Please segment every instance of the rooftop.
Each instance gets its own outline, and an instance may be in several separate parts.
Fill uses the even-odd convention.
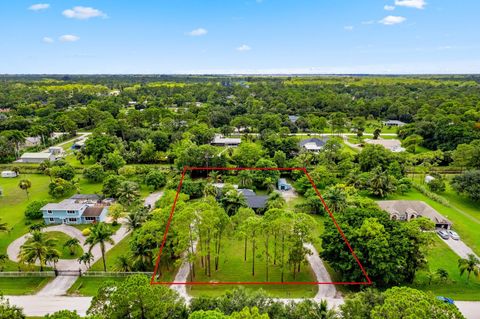
[[[27,158],[34,158],[49,159],[51,155],[51,153],[43,152],[38,152],[34,153],[24,153],[21,157],[22,159]]]
[[[86,208],[82,215],[84,217],[99,217],[101,214],[104,208],[103,206],[91,206]]]
[[[241,142],[241,138],[225,138],[224,136],[216,134],[212,142],[214,144],[240,144]]]
[[[83,203],[77,203],[75,200],[71,199],[66,199],[58,203],[51,203],[47,204],[40,209],[43,210],[50,210],[54,211],[63,210],[74,210],[76,211],[81,210],[87,205]]]
[[[384,201],[379,201],[377,202],[379,206],[390,214],[404,214],[408,213],[410,214],[415,213],[423,217],[428,218],[437,224],[447,224],[451,225],[453,223],[450,221],[426,203],[422,201],[410,200],[386,200]]]

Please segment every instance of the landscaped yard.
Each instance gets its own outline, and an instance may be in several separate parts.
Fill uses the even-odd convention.
[[[127,277],[79,277],[68,291],[68,293],[74,295],[95,296],[99,288],[105,283],[109,281],[119,282],[123,281]]]
[[[0,277],[0,293],[6,295],[26,295],[33,294],[37,292],[44,286],[53,278],[47,277],[20,277],[10,278]]]
[[[65,247],[64,248],[64,243],[68,240],[72,238],[64,233],[62,232],[55,231],[51,232],[47,232],[46,235],[49,238],[55,239],[57,242],[56,241],[56,246],[55,248],[60,252],[60,256],[59,259],[76,259],[82,255],[83,251],[81,247],[77,246],[73,255],[70,254],[70,252],[69,248]],[[32,240],[30,239],[31,240],[27,240],[27,243]]]
[[[11,231],[7,233],[0,233],[0,253],[5,253],[9,244],[14,240],[28,232],[28,226],[24,224],[26,221],[24,214],[25,209],[30,202],[37,200],[46,200],[54,202],[60,201],[63,199],[54,199],[48,193],[48,186],[51,180],[48,176],[41,174],[23,174],[18,178],[7,179],[5,178],[0,179],[0,186],[3,190],[3,196],[0,196],[0,217],[2,221],[7,223]],[[79,188],[82,193],[95,193],[101,191],[101,184],[92,184],[81,178],[79,184]],[[27,198],[26,193],[17,186],[21,179],[27,179],[31,181],[32,185],[29,191],[29,198]],[[16,264],[8,260],[5,265],[5,270],[18,270]]]
[[[118,243],[113,248],[108,251],[106,255],[107,271],[118,271],[116,264],[117,262],[117,258],[122,255],[130,251],[129,246],[130,235],[129,235]],[[103,263],[101,259],[94,263],[90,269],[90,270],[95,271],[103,271]]]
[[[429,250],[428,259],[429,272],[435,273],[440,268],[445,269],[449,275],[449,279],[445,281],[438,278],[434,279],[431,284],[428,284],[427,271],[418,271],[413,287],[427,291],[432,291],[435,295],[448,297],[457,300],[480,300],[480,280],[472,275],[471,274],[469,282],[467,279],[467,273],[460,277],[460,273],[458,269],[458,261],[459,257],[436,235],[433,248]]]

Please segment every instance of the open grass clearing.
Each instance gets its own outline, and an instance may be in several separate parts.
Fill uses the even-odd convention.
[[[437,236],[435,236],[434,245],[429,251],[428,256],[428,268],[431,273],[435,273],[440,268],[444,269],[449,273],[449,278],[445,281],[435,277],[430,284],[427,276],[428,270],[422,270],[417,273],[413,287],[419,289],[426,291],[430,291],[438,296],[443,296],[451,298],[455,300],[476,301],[480,301],[480,279],[476,278],[472,275],[468,281],[466,272],[462,277],[458,269],[458,261],[459,257]]]
[[[83,254],[83,250],[78,244],[74,251],[74,255],[70,254],[70,252],[69,248],[65,247],[64,246],[65,242],[73,238],[71,237],[66,234],[62,232],[54,231],[50,232],[45,232],[47,238],[50,238],[56,240],[56,243],[55,248],[60,252],[60,256],[59,259],[76,259],[82,255]],[[32,242],[30,238],[26,243]]]
[[[52,278],[48,277],[17,277],[13,278],[7,277],[0,277],[0,293],[6,295],[27,295],[34,294],[43,288]]]

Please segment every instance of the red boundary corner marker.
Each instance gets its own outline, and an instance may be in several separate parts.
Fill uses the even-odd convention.
[[[151,284],[170,285],[267,285],[316,285],[325,284],[348,285],[371,285],[372,282],[348,241],[345,235],[341,229],[320,193],[311,177],[305,168],[237,168],[215,167],[184,167],[172,207],[163,238],[156,261],[154,271],[151,280]],[[188,171],[216,171],[214,170],[226,171],[235,170],[233,171],[250,170],[266,170],[289,171],[303,171],[306,175],[316,193],[340,234],[366,279],[364,282],[168,282],[154,281],[159,267],[160,259],[167,237],[167,236],[172,219],[185,176]]]

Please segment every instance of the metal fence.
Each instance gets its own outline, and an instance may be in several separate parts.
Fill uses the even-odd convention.
[[[83,272],[82,276],[89,277],[125,277],[138,274],[145,275],[150,277],[154,274],[151,272],[113,272],[93,271],[88,271],[84,273]]]
[[[54,277],[56,276],[54,271],[45,271],[41,272],[37,271],[35,272],[0,272],[0,278],[2,277],[6,278],[7,277]]]

